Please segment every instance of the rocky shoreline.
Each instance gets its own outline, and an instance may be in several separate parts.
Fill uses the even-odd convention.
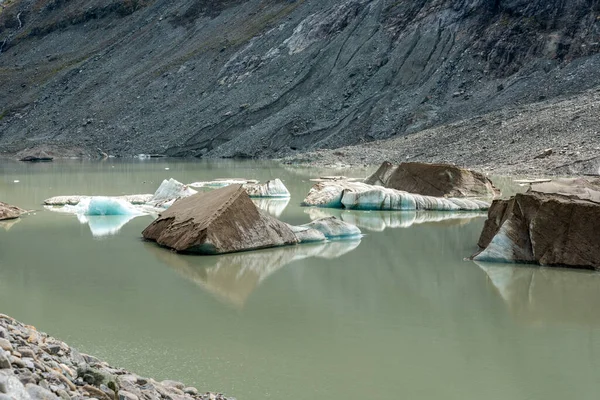
[[[176,381],[166,380],[159,382],[153,379],[141,377],[124,369],[112,367],[107,363],[89,355],[81,353],[62,342],[42,332],[37,331],[35,327],[21,323],[6,315],[0,314],[0,400],[82,400],[86,399],[109,400],[235,400],[218,393],[207,392],[202,394],[195,388]]]

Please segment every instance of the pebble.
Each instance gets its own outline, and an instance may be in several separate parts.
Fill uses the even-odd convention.
[[[5,338],[0,338],[0,349],[2,349],[8,351],[12,351],[13,349],[13,347],[9,340]]]
[[[6,352],[4,350],[0,350],[0,369],[9,369],[11,368],[10,355]]]
[[[29,394],[33,400],[58,400],[58,397],[53,393],[48,390],[36,385],[32,384],[27,384],[26,389]]]

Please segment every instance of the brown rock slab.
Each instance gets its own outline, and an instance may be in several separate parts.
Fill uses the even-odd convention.
[[[375,173],[366,179],[365,183],[427,196],[444,197],[482,197],[497,196],[501,193],[486,176],[478,172],[452,165],[444,164],[434,164],[411,162],[394,165],[386,160]]]
[[[531,191],[527,193],[518,194],[507,200],[495,200],[489,210],[488,217],[478,243],[482,250],[472,258],[477,261],[516,262],[537,263],[542,265],[594,269],[600,269],[600,202],[560,194]]]
[[[142,232],[144,238],[180,252],[203,254],[218,254],[295,244],[300,242],[288,225],[261,211],[257,208],[241,185],[231,185],[214,191],[200,193],[178,200],[162,214]]]
[[[25,213],[26,211],[18,207],[14,206],[1,202],[0,203],[0,220],[6,220],[18,218],[21,214]]]

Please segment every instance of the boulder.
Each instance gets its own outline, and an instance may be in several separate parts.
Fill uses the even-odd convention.
[[[375,173],[366,179],[365,183],[417,194],[438,197],[482,197],[499,196],[500,192],[487,177],[480,173],[453,165],[419,163],[413,162],[394,165],[389,162],[384,162]]]
[[[53,161],[53,157],[48,154],[42,150],[27,150],[18,154],[20,155],[19,160],[29,162],[48,162]]]
[[[142,232],[145,239],[157,242],[160,245],[182,252],[205,254],[218,254],[295,244],[300,242],[288,225],[260,210],[256,207],[242,186],[238,184],[208,192],[200,193],[180,199],[164,212]]]
[[[473,256],[474,261],[499,262],[519,262],[593,269],[600,269],[600,202],[561,194],[530,191],[525,193],[518,194],[507,200],[497,200],[492,203],[482,232],[478,244],[482,250]]]
[[[26,212],[26,210],[24,210],[18,207],[14,206],[1,202],[0,203],[0,220],[8,220],[17,218],[22,214]]]

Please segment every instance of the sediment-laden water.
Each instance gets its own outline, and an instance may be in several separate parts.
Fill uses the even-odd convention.
[[[443,213],[363,212],[302,208],[298,206],[312,184],[308,179],[337,171],[285,168],[277,164],[252,162],[183,162],[163,159],[132,162],[109,160],[103,162],[63,161],[45,164],[25,164],[0,160],[0,200],[37,211],[18,220],[0,223],[0,311],[43,330],[83,351],[147,377],[176,379],[204,390],[220,391],[244,400],[273,399],[304,400],[310,398],[347,399],[413,398],[418,399],[592,399],[600,389],[600,312],[600,274],[493,264],[480,265],[463,259],[473,253],[484,219],[469,212],[447,218]],[[259,205],[288,223],[299,224],[330,214],[360,226],[366,236],[359,240],[300,246],[212,257],[180,256],[141,240],[140,233],[153,219],[145,215],[129,221],[103,218],[84,222],[72,215],[49,212],[40,205],[46,197],[74,194],[112,195],[153,192],[169,176],[185,183],[219,178],[282,179],[292,194],[291,201],[265,201]],[[366,176],[366,169],[342,173],[352,176]]]

